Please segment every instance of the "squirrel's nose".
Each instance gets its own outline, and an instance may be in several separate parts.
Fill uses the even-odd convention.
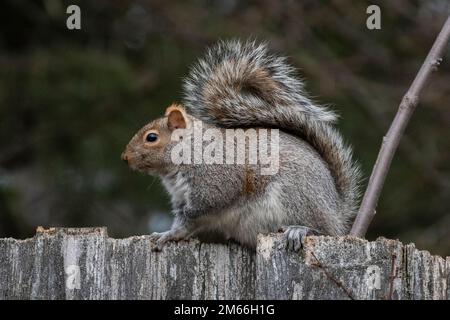
[[[126,163],[128,164],[128,157],[126,152],[123,152],[121,156],[122,160]]]

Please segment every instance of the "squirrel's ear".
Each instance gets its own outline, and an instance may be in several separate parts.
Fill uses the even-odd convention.
[[[167,108],[165,114],[167,116],[168,120],[168,126],[170,130],[180,129],[184,129],[188,127],[188,120],[187,115],[184,109],[181,105],[173,104]]]

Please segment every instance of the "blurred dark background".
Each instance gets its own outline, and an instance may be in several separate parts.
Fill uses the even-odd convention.
[[[347,140],[351,143],[368,179],[383,136],[387,130],[402,97],[412,81],[450,10],[450,2],[446,0],[396,1],[274,1],[201,0],[197,1],[73,1],[51,0],[39,1],[3,0],[0,14],[0,237],[31,237],[36,226],[107,226],[111,236],[124,237],[168,228],[171,221],[168,198],[157,179],[132,172],[120,159],[120,154],[135,131],[148,121],[159,116],[171,102],[180,100],[182,79],[190,66],[206,47],[220,38],[256,38],[269,41],[272,50],[287,55],[306,80],[308,90],[319,102],[333,105],[341,116],[339,126]],[[417,247],[450,256],[450,57],[448,49],[443,65],[426,90],[397,152],[368,237],[373,239],[380,235],[416,243]],[[372,31],[366,28],[366,7],[377,3],[381,8],[383,29]],[[81,30],[68,30],[66,9],[72,3],[81,7]]]

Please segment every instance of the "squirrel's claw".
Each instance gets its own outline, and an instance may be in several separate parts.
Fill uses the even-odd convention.
[[[154,251],[161,251],[165,243],[169,240],[167,236],[167,233],[171,232],[169,231],[165,231],[167,232],[163,232],[159,233],[160,232],[155,232],[150,235],[150,240],[155,241],[156,243],[156,245],[151,249]]]
[[[153,241],[157,240],[161,237],[163,233],[155,232],[154,232],[149,236],[150,240],[154,240]]]
[[[317,235],[322,234],[317,230],[304,226],[288,226],[286,227],[282,227],[281,230],[284,233],[286,241],[286,249],[296,252],[300,251],[304,247],[304,243],[306,236]]]
[[[179,241],[187,238],[187,233],[182,229],[172,229],[161,233],[155,232],[150,235],[150,240],[155,241],[156,241],[156,245],[151,249],[154,251],[161,251],[165,244],[169,241]]]

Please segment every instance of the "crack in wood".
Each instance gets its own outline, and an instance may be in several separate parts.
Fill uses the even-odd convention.
[[[335,283],[338,287],[342,289],[351,300],[355,300],[350,290],[348,289],[326,269],[318,259],[316,255],[315,255],[313,251],[310,251],[311,255],[313,256],[317,263],[315,266],[321,269],[330,280]]]

